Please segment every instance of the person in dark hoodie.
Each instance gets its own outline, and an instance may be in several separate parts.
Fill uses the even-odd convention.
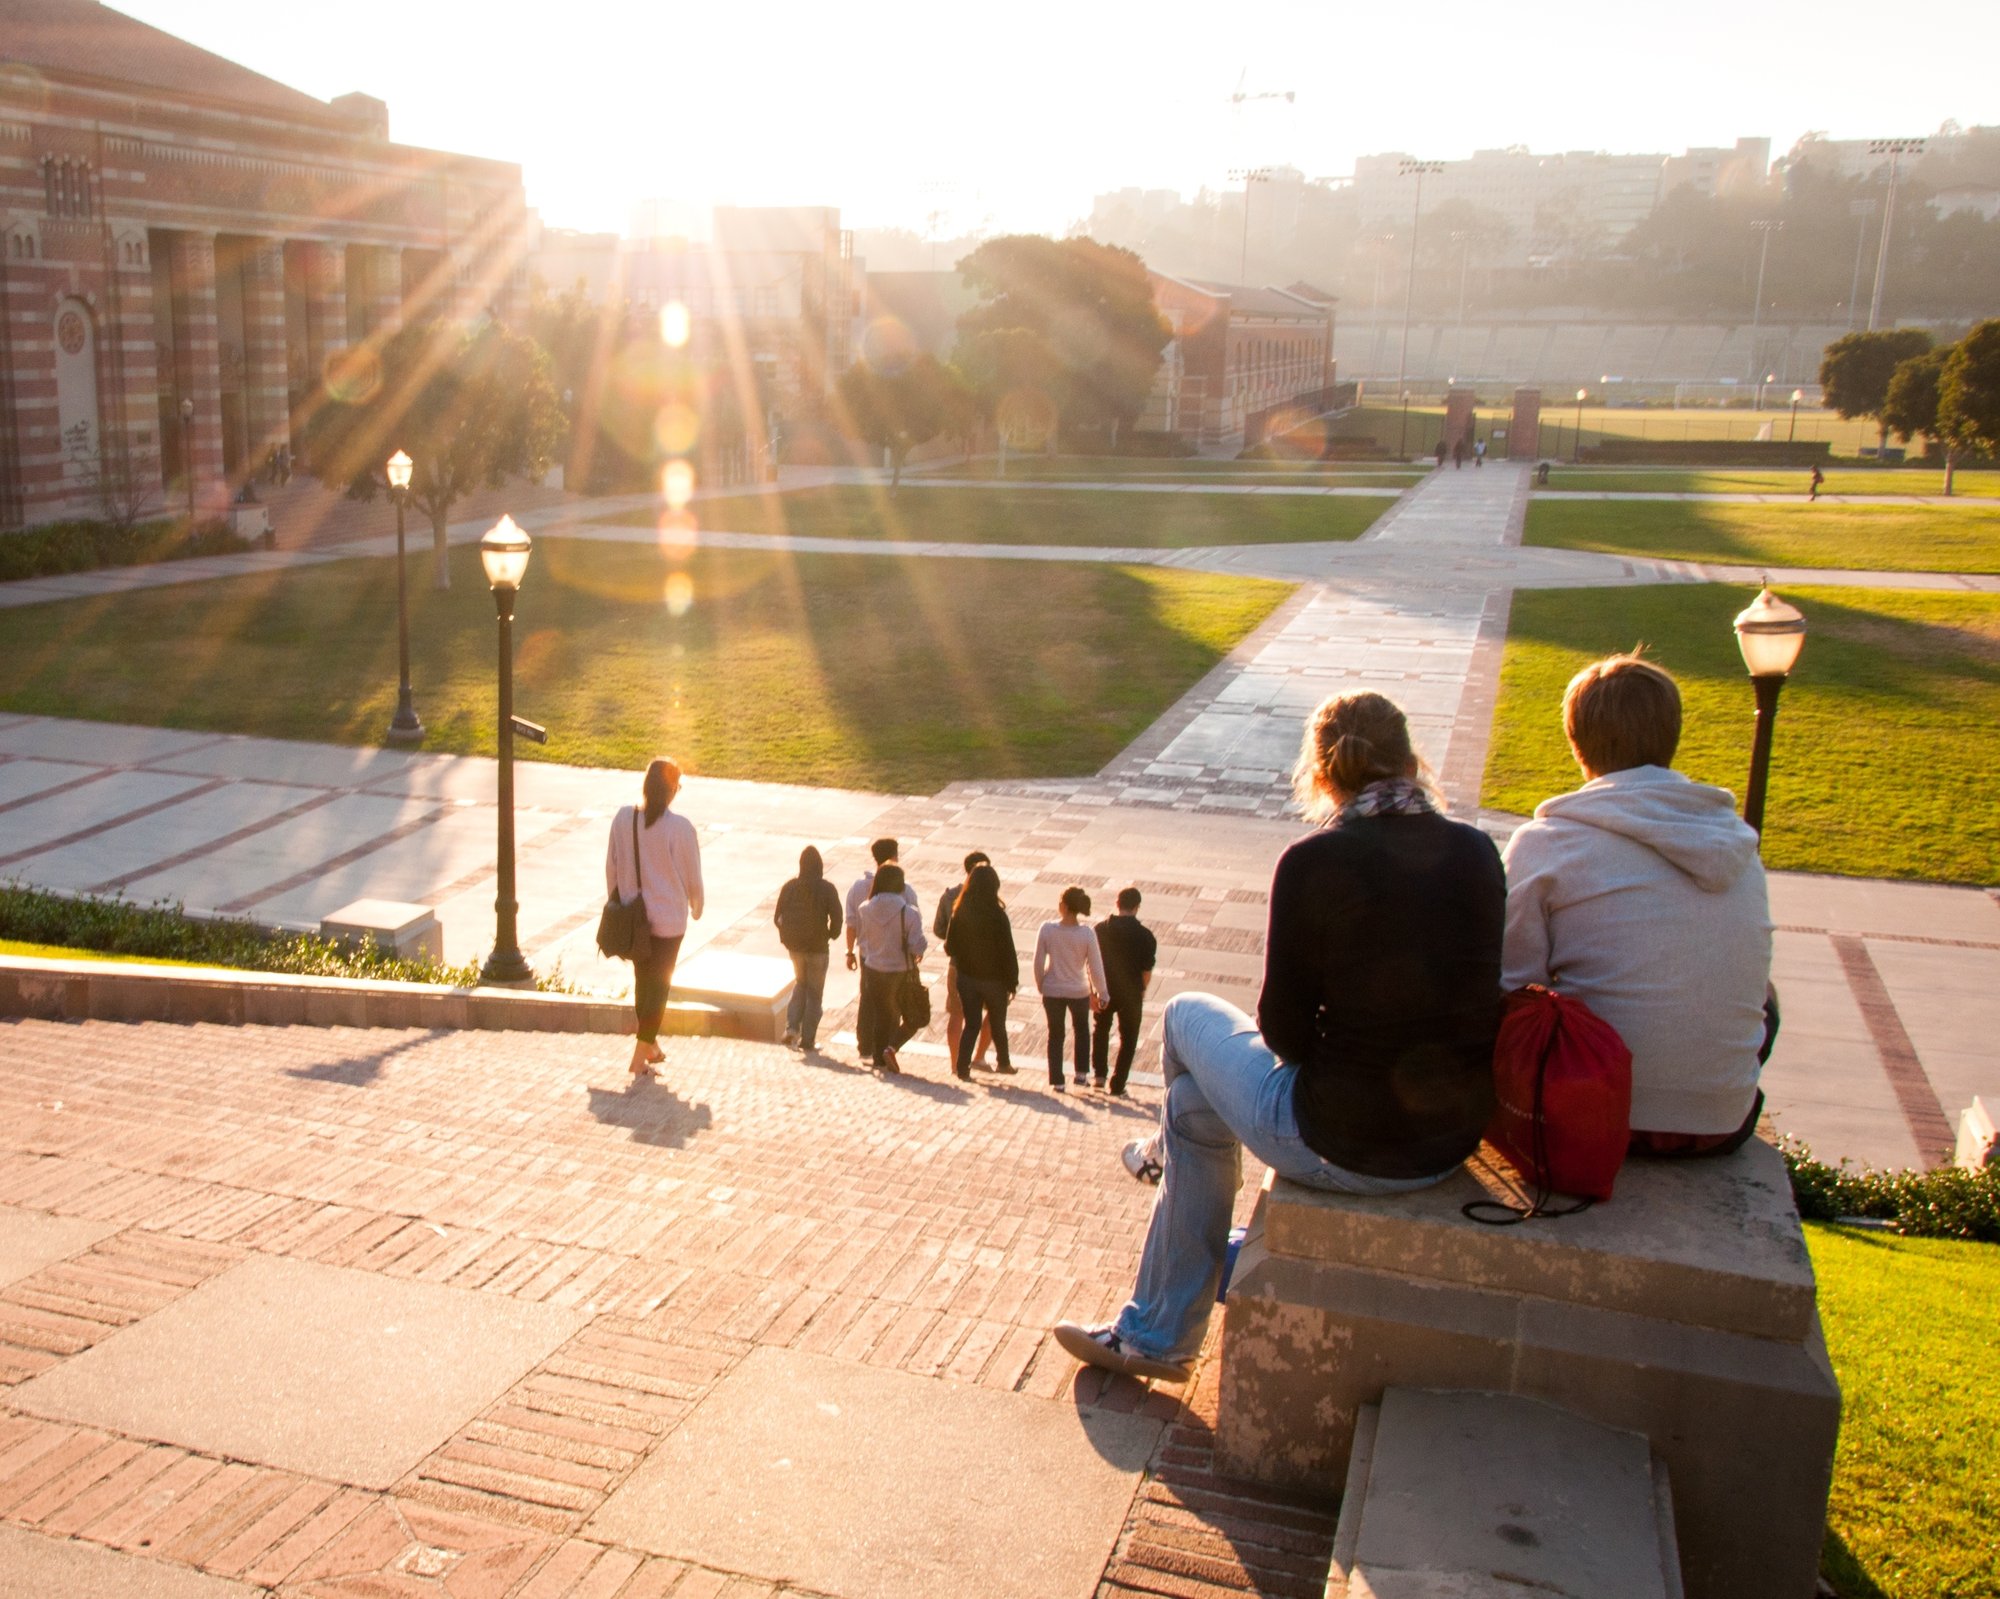
[[[1671,768],[1681,729],[1681,702],[1672,676],[1635,652],[1599,660],[1573,677],[1562,701],[1565,731],[1585,784],[1542,803],[1505,848],[1508,893],[1503,965],[1506,988],[1535,982],[1582,1001],[1617,1030],[1633,1054],[1632,1149],[1636,1154],[1721,1154],[1737,1149],[1753,1135],[1762,1103],[1758,1077],[1775,1035],[1775,1003],[1769,994],[1773,928],[1757,835],[1738,815],[1730,792],[1693,781]]]
[[[842,936],[843,916],[840,895],[824,877],[823,859],[816,847],[806,846],[800,854],[798,875],[780,888],[773,919],[782,942],[794,964],[795,988],[789,1004],[783,1043],[811,1054],[815,1049],[832,941]]]

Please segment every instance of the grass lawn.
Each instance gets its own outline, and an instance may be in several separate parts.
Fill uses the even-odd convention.
[[[1281,542],[1348,541],[1360,536],[1394,501],[1397,487],[1384,484],[1382,497],[1314,497],[1129,493],[1105,491],[927,489],[907,482],[893,497],[885,487],[838,486],[774,494],[733,495],[696,503],[700,526],[731,532],[938,542],[1165,548]],[[653,526],[657,513],[639,510],[609,520],[634,525]]]
[[[163,957],[143,957],[0,938],[0,955],[17,955],[66,960],[132,963],[192,967],[200,963]]]
[[[538,543],[516,619],[518,710],[552,729],[548,748],[520,745],[522,757],[635,769],[662,751],[709,775],[917,792],[960,778],[1093,773],[1270,612],[1288,592],[1282,584],[1091,564],[904,560],[707,550],[675,562],[654,546],[551,539]],[[362,559],[168,590],[95,597],[9,611],[0,623],[9,670],[0,702],[8,710],[351,744],[378,744],[395,706],[396,656],[394,562]],[[430,751],[489,753],[494,747],[494,620],[475,548],[454,550],[450,592],[412,585],[412,680]]]
[[[1916,1239],[1815,1224],[1807,1227],[1829,1352],[1843,1390],[1843,1415],[1823,1569],[1842,1599],[1993,1599],[2000,1594],[2000,1326],[2000,1246]]]
[[[1548,491],[1669,493],[1792,494],[1805,498],[1809,483],[1810,469],[1748,470],[1619,469],[1563,466],[1551,474]],[[1906,468],[1837,468],[1826,473],[1821,493],[1847,496],[1914,495],[1936,496],[1942,493],[1941,470]],[[2000,499],[2000,471],[1959,471],[1955,476],[1954,496],[1972,499]]]
[[[922,477],[1011,481],[1112,481],[1126,479],[1187,482],[1242,481],[1335,485],[1352,481],[1359,484],[1417,480],[1422,472],[1394,462],[1371,465],[1305,459],[1229,460],[1206,458],[1157,458],[1016,456],[1010,459],[1003,480],[995,457],[982,457],[933,473],[922,473]]]
[[[1784,591],[1809,620],[1805,651],[1782,698],[1769,791],[1764,857],[1776,869],[1984,884],[2000,883],[2000,809],[1992,801],[1992,774],[2000,768],[2000,595],[1807,588]],[[1585,591],[1516,592],[1483,791],[1485,804],[1520,814],[1580,781],[1562,733],[1559,701],[1569,677],[1590,659],[1640,643],[1681,682],[1685,731],[1676,765],[1693,777],[1742,793],[1754,724],[1752,695],[1729,624],[1755,591],[1723,585],[1668,585]]]
[[[1705,407],[1682,410],[1606,408],[1586,403],[1582,413],[1583,445],[1590,446],[1611,438],[1751,442],[1765,423],[1771,424],[1773,439],[1783,441],[1790,435],[1790,406],[1760,410]],[[1835,456],[1855,456],[1861,446],[1875,446],[1878,432],[1868,420],[1845,421],[1829,412],[1800,410],[1795,437],[1799,442],[1829,440]],[[1545,388],[1541,416],[1541,455],[1567,461],[1576,449],[1577,408],[1574,401]],[[1404,436],[1402,407],[1385,404],[1365,404],[1344,418],[1335,430],[1337,436],[1368,436],[1392,451]],[[1407,441],[1412,455],[1432,449],[1441,431],[1443,407],[1412,405],[1409,410]],[[1482,437],[1493,424],[1508,426],[1511,416],[1511,393],[1501,403],[1480,405],[1476,410]],[[1489,388],[1486,398],[1504,399]]]
[[[1538,498],[1529,503],[1525,543],[1642,556],[1750,565],[1959,572],[2000,572],[2000,507],[1934,509],[1904,506],[1763,505],[1708,502],[1642,501],[1599,502]]]

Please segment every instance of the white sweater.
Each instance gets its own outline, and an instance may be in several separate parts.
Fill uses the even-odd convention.
[[[1044,923],[1039,930],[1034,965],[1037,986],[1046,998],[1070,999],[1108,996],[1108,986],[1096,933],[1089,924],[1066,925],[1058,920]]]
[[[1736,815],[1731,794],[1661,767],[1647,766],[1611,774],[1541,804],[1504,851],[1508,888],[1503,981],[1508,990],[1533,981],[1580,1000],[1616,1028],[1633,1054],[1632,1126],[1636,1130],[1701,1134],[1731,1132],[1742,1124],[1755,1096],[1772,950],[1772,925],[1756,834]]]
[[[649,930],[661,938],[685,934],[689,918],[700,919],[704,905],[699,844],[693,823],[668,809],[650,828],[639,815],[637,871],[633,859],[633,806],[621,807],[611,825],[606,865],[607,894],[627,901],[643,886]]]

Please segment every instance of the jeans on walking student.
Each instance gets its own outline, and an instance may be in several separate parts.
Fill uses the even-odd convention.
[[[1117,913],[1098,923],[1095,929],[1108,982],[1108,1003],[1096,1013],[1092,1060],[1096,1086],[1106,1088],[1111,1025],[1115,1019],[1120,1037],[1116,1068],[1110,1071],[1108,1089],[1113,1097],[1124,1097],[1141,1029],[1144,996],[1149,987],[1157,960],[1157,938],[1139,922],[1137,913],[1142,901],[1141,890],[1134,884],[1121,890],[1116,898]]]
[[[1073,1066],[1075,1079],[1080,1086],[1089,1079],[1090,1004],[1086,998],[1067,998],[1044,995],[1043,1006],[1048,1027],[1047,1060],[1051,1085],[1059,1088],[1064,1085],[1063,1060],[1065,1045],[1065,1023],[1073,1034]]]
[[[860,999],[856,1030],[862,1061],[892,1073],[901,1070],[897,1052],[918,1029],[904,1021],[900,990],[906,973],[916,968],[927,948],[922,916],[904,896],[905,878],[901,866],[891,861],[881,866],[875,875],[872,894],[859,907],[850,921],[859,957]]]
[[[795,975],[795,988],[787,1009],[786,1038],[808,1053],[815,1049],[817,1030],[822,1014],[824,989],[829,967],[829,953],[823,950],[816,954],[790,953]]]
[[[780,888],[773,916],[781,940],[794,964],[795,986],[788,1008],[784,1044],[810,1052],[815,1049],[831,946],[842,934],[843,914],[840,896],[825,879],[822,857],[816,848],[808,845],[801,851],[799,874]]]
[[[1002,979],[973,977],[962,970],[957,973],[956,985],[964,1015],[964,1027],[954,1068],[960,1078],[970,1078],[974,1043],[979,1036],[982,1020],[988,1023],[998,1071],[1003,1074],[1014,1073],[1006,1029],[1006,1013],[1014,992]]]
[[[1143,1000],[1139,994],[1130,994],[1113,1000],[1095,1014],[1092,1041],[1092,1071],[1097,1086],[1107,1086],[1112,1096],[1125,1096],[1130,1072],[1135,1056],[1142,1023]],[[1118,1048],[1114,1065],[1110,1051],[1111,1032],[1115,1021],[1118,1033]]]

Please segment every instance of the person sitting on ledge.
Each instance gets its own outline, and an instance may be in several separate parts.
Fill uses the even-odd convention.
[[[1757,834],[1737,816],[1732,794],[1671,770],[1683,723],[1680,696],[1673,677],[1635,651],[1594,662],[1571,679],[1563,699],[1564,728],[1585,785],[1541,803],[1505,848],[1508,890],[1504,969],[1508,989],[1535,982],[1582,1001],[1617,1030],[1632,1053],[1631,1151],[1644,1155],[1730,1154],[1753,1136],[1763,1102],[1758,1076],[1777,1034],[1776,1000],[1769,988],[1773,929]]]
[[[1056,1342],[1081,1362],[1142,1378],[1184,1382],[1203,1339],[1224,1263],[1244,1146],[1284,1178],[1325,1191],[1377,1196],[1421,1189],[1449,1177],[1478,1145],[1493,1106],[1492,1054],[1498,1023],[1505,888],[1497,849],[1480,830],[1446,818],[1422,771],[1401,709],[1377,693],[1327,699],[1309,719],[1294,781],[1302,803],[1324,825],[1283,852],[1272,880],[1264,978],[1256,1021],[1215,996],[1185,992],[1168,1003],[1163,1018],[1164,1103],[1156,1139],[1127,1147],[1124,1161],[1134,1177],[1159,1184],[1133,1296],[1112,1326],[1057,1325]]]

